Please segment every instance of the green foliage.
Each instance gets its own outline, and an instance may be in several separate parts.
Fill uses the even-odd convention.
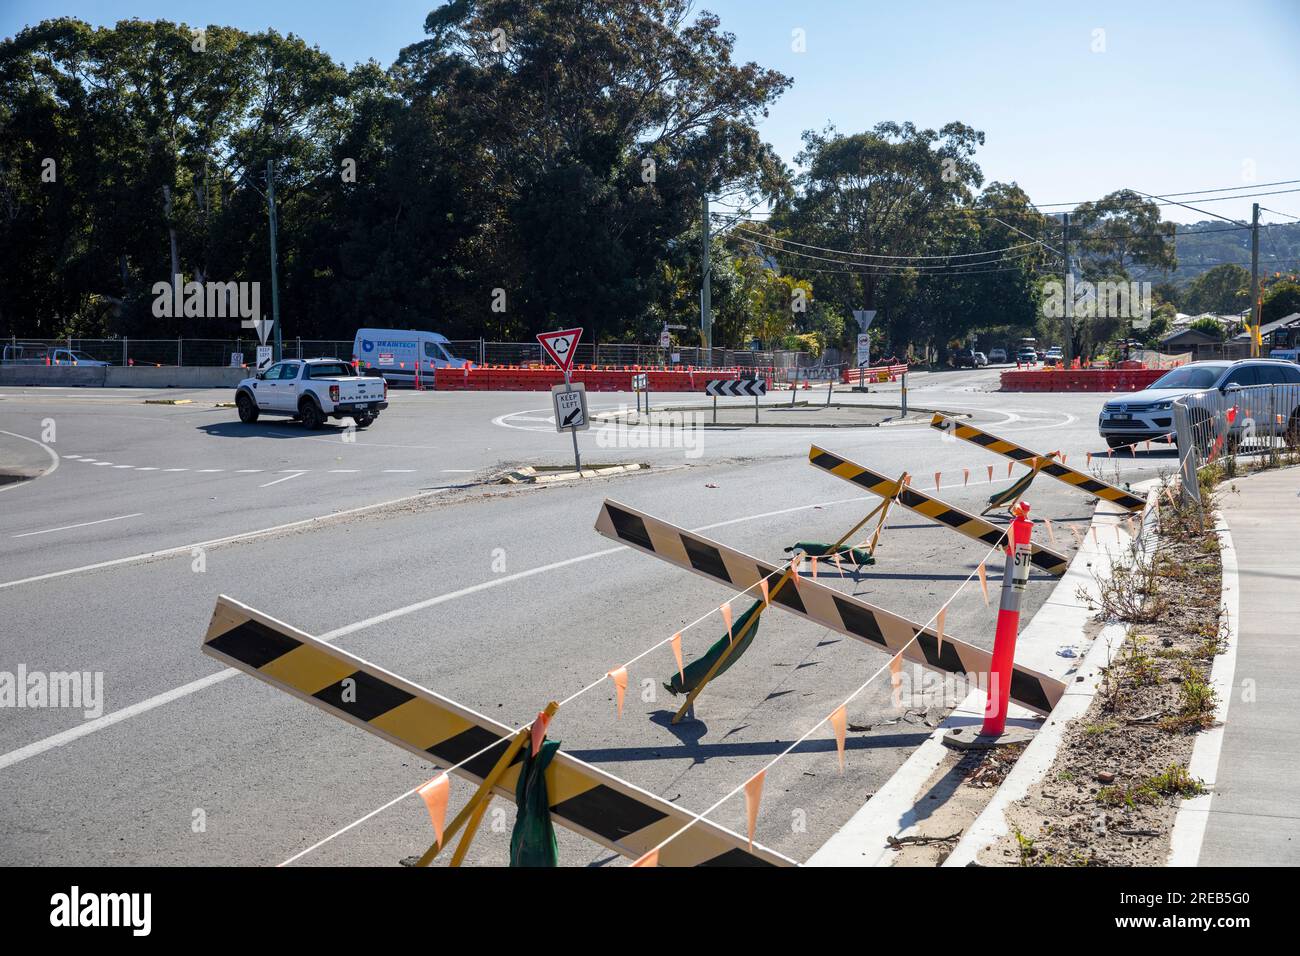
[[[1191,330],[1197,331],[1212,337],[1218,341],[1222,341],[1226,339],[1226,329],[1221,323],[1208,316],[1205,316],[1192,321],[1188,327]]]
[[[1223,264],[1210,269],[1193,280],[1183,297],[1184,311],[1190,314],[1206,313],[1223,314],[1236,314],[1249,306],[1250,271],[1243,267],[1233,264]]]
[[[1266,286],[1262,294],[1261,323],[1268,323],[1300,311],[1300,283],[1287,279],[1273,282]]]

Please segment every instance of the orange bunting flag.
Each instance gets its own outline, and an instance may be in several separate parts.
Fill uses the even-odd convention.
[[[1090,466],[1092,455],[1089,451],[1087,454],[1086,452],[1086,464]]]
[[[1009,461],[1007,468],[1007,475],[1009,478],[1012,474],[1014,462]]]
[[[838,574],[843,575],[843,569],[840,554],[838,551],[832,553],[832,560],[836,567]]]
[[[901,708],[902,704],[901,694],[902,680],[902,663],[901,654],[896,654],[891,660],[889,666],[891,677],[891,688],[892,704],[896,709]]]
[[[1176,502],[1172,490],[1172,486],[1167,484],[1164,489],[1171,506],[1176,506]]]
[[[679,673],[679,677],[684,685],[685,683],[681,641],[681,632],[674,634],[671,640],[671,645]]]
[[[1136,537],[1134,522],[1131,516],[1126,516],[1125,521],[1128,532],[1132,537]]]
[[[1044,516],[1043,521],[1050,540],[1053,545],[1056,541],[1053,526],[1050,520],[1045,517]]]
[[[904,476],[903,482],[905,486],[909,486],[910,487],[912,476],[909,474]]]
[[[987,576],[985,566],[982,561],[977,567],[977,573],[979,578],[984,601],[987,607],[990,603],[988,589]]]
[[[829,721],[835,733],[840,771],[843,772],[845,768],[845,755],[847,720],[846,705],[841,704],[829,717]]]
[[[618,717],[621,718],[624,706],[625,694],[628,682],[628,673],[626,667],[620,667],[607,673],[607,676],[613,681],[616,690],[617,712]]]
[[[445,822],[449,796],[449,779],[446,773],[441,773],[420,787],[417,792],[426,805],[435,833],[437,845],[441,846],[443,839]]]
[[[988,464],[987,468],[988,474],[988,481],[992,483],[993,477],[993,466]]]
[[[937,471],[934,473],[935,485],[935,489],[937,493],[940,489],[941,472]]]
[[[1063,452],[1060,456],[1060,460],[1063,465],[1065,464],[1067,459],[1067,455]]]
[[[732,636],[733,616],[731,607],[729,602],[720,607],[720,612],[726,626],[729,638]]]
[[[1113,448],[1108,448],[1107,455],[1108,459],[1113,458]]]
[[[531,750],[532,756],[536,757],[546,736],[546,729],[551,719],[543,712],[539,712],[534,722],[532,723],[530,732],[531,740]]]
[[[1082,542],[1082,532],[1076,527],[1072,525],[1067,526],[1075,540],[1076,547]]]
[[[658,867],[659,863],[659,849],[654,849],[644,855],[631,864],[632,867]]]
[[[811,559],[811,576],[813,580],[817,580],[818,570],[818,558],[814,555]]]
[[[969,483],[970,469],[965,467],[963,469],[963,485],[964,487]]]
[[[937,640],[937,652],[941,654],[944,632],[945,621],[946,617],[947,603],[940,610],[936,617],[935,625]]]
[[[1151,451],[1151,442],[1148,438],[1145,442],[1145,450],[1149,452]]]
[[[766,606],[770,604],[769,585],[766,576],[759,581],[764,604]]]
[[[753,841],[765,775],[765,771],[761,771],[744,784],[744,793],[747,817],[749,848],[752,853]]]

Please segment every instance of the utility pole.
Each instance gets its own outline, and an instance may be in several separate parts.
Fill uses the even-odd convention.
[[[1064,333],[1063,354],[1064,364],[1067,369],[1071,367],[1073,359],[1072,322],[1072,297],[1073,290],[1069,278],[1071,271],[1069,255],[1069,214],[1064,212],[1062,223],[1063,282],[1065,286],[1063,297],[1063,323]]]
[[[711,274],[710,259],[710,210],[707,189],[702,196],[702,242],[701,265],[702,280],[701,301],[701,316],[700,325],[704,347],[708,352],[708,358],[710,366],[712,362]]]
[[[268,159],[266,169],[267,193],[269,212],[270,250],[271,258],[272,314],[274,337],[273,361],[278,362],[282,360],[282,342],[278,296],[277,243],[277,223],[272,166],[272,160]]]
[[[1251,244],[1250,327],[1250,354],[1253,359],[1259,357],[1259,340],[1257,331],[1260,323],[1261,311],[1259,304],[1258,252],[1259,244],[1259,217],[1260,207],[1258,203],[1253,203]]]

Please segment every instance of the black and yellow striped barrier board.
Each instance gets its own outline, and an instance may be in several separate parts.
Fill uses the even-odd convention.
[[[894,654],[901,650],[904,658],[938,671],[964,675],[984,686],[990,669],[990,652],[955,639],[945,631],[941,649],[935,631],[801,575],[792,587],[783,587],[771,603],[853,638]],[[614,501],[605,500],[595,526],[602,535],[739,590],[754,589],[750,596],[761,598],[756,583],[776,570],[774,566]],[[1051,677],[1016,665],[1010,692],[1011,700],[1038,713],[1047,714],[1063,694],[1066,685]]]
[[[220,596],[203,643],[203,652],[439,766],[448,768],[482,751],[454,772],[477,785],[490,772],[514,733],[512,729],[229,598]],[[556,822],[628,858],[637,859],[692,820],[692,813],[560,751],[546,771],[551,813]],[[797,862],[756,843],[750,851],[747,838],[703,819],[659,850],[660,866],[795,866]],[[501,778],[494,794],[513,801],[522,754]]]
[[[809,460],[813,465],[854,484],[883,498],[894,496],[897,490],[897,501],[914,512],[973,539],[995,546],[1005,545],[1006,530],[930,495],[906,485],[900,491],[896,480],[813,445],[810,449]],[[1031,542],[1031,561],[1034,566],[1048,573],[1058,576],[1064,575],[1069,563],[1066,556],[1050,548]]]
[[[1122,489],[1054,460],[1049,460],[1040,469],[1041,473],[1133,511],[1141,511],[1145,506],[1145,500]],[[931,426],[1028,466],[1045,456],[967,424],[960,423],[940,413],[934,413]]]

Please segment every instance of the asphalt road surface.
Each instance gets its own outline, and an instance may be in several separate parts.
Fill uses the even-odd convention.
[[[806,463],[810,441],[932,492],[937,470],[946,500],[978,512],[991,489],[1008,485],[1006,460],[918,423],[859,428],[594,429],[579,436],[585,463],[648,462],[648,471],[544,487],[500,486],[491,479],[512,467],[570,461],[570,438],[555,433],[546,393],[392,393],[392,405],[368,431],[332,424],[315,433],[283,420],[239,424],[227,392],[0,389],[0,466],[41,476],[0,486],[0,674],[71,671],[103,674],[101,713],[53,706],[0,708],[0,864],[53,864],[355,864],[390,865],[427,847],[433,833],[419,798],[396,799],[432,775],[432,766],[200,654],[216,595],[225,593],[500,721],[518,725],[727,600],[727,589],[600,537],[591,527],[606,496],[772,561],[797,540],[835,540],[877,501]],[[669,724],[676,701],[658,686],[676,669],[667,646],[633,666],[622,720],[608,680],[563,708],[550,730],[567,751],[698,813],[766,764],[888,661],[880,652],[774,609],[749,653],[702,695],[694,721]],[[888,672],[852,702],[847,767],[841,775],[827,728],[769,770],[756,839],[798,860],[807,859],[931,733],[918,712],[893,706]],[[972,423],[1041,451],[1059,450],[1123,483],[1173,469],[1168,446],[1109,459],[1095,429],[1100,394],[998,394],[996,369],[911,376],[910,404],[970,415]],[[900,508],[892,510],[873,569],[840,578],[823,566],[819,579],[915,620],[928,620],[972,572],[987,549]],[[1073,551],[1068,526],[1091,520],[1092,499],[1045,477],[1027,494],[1035,516],[1054,520],[1058,549]],[[991,647],[995,611],[970,584],[949,605],[946,632]],[[504,865],[513,810],[495,802],[467,862]],[[614,864],[612,852],[559,830],[562,864]],[[682,637],[687,658],[700,653],[725,630],[717,614]],[[735,797],[710,818],[743,833],[744,801]],[[1035,576],[1026,595],[1026,615],[1045,601],[1055,579]],[[867,395],[838,392],[835,399],[897,405],[897,386]],[[632,403],[631,395],[591,394],[593,411]],[[700,404],[699,395],[660,395],[655,405]],[[453,781],[453,812],[472,788]],[[990,560],[990,587],[999,587],[1001,560]],[[192,400],[184,405],[144,404],[155,398]]]

